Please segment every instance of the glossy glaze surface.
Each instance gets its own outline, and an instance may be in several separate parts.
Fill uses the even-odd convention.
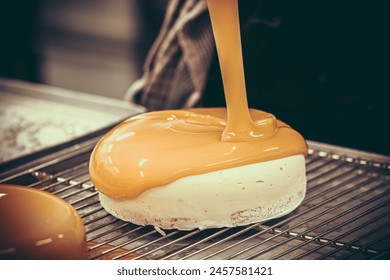
[[[271,114],[258,110],[249,110],[247,103],[241,48],[237,0],[207,0],[208,4],[222,72],[227,108],[218,108],[160,111],[144,114],[125,121],[103,137],[93,151],[90,161],[90,172],[91,180],[102,193],[116,198],[125,197],[134,197],[152,187],[162,186],[179,178],[260,162],[301,154],[306,155],[307,145],[301,135],[284,123],[278,120]]]
[[[209,172],[283,157],[298,154],[306,154],[306,143],[298,133],[280,121],[275,121],[272,115],[256,110],[251,110],[251,114],[260,126],[265,126],[264,132],[260,139],[255,141],[225,142],[220,139],[225,126],[226,109],[215,109],[195,109],[187,111],[161,111],[144,114],[125,121],[103,137],[96,147],[91,157],[90,166],[90,175],[92,180],[102,193],[116,197],[133,197],[150,188],[163,185],[181,177]]]
[[[82,221],[73,207],[63,200],[46,192],[19,186],[9,185],[0,185],[0,259],[87,259],[87,254],[84,227]]]

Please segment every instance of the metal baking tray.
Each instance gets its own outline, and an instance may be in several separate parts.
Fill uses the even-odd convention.
[[[25,162],[29,156],[36,152],[49,148],[60,147],[70,141],[112,125],[132,115],[144,112],[144,108],[125,101],[58,88],[50,86],[0,78],[0,163],[14,165],[14,161]]]

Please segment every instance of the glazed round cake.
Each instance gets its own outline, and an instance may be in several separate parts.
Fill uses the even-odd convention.
[[[221,68],[226,104],[226,108],[203,108],[180,110],[171,110],[150,112],[129,119],[120,124],[104,136],[95,147],[90,159],[89,173],[92,181],[99,191],[101,204],[111,214],[121,219],[142,225],[152,225],[166,229],[179,229],[184,230],[238,226],[267,220],[279,217],[293,211],[304,199],[306,187],[305,162],[308,147],[303,137],[293,129],[270,113],[248,108],[241,48],[238,6],[238,0],[207,0],[216,45]]]
[[[306,186],[305,163],[306,143],[302,136],[284,123],[277,120],[270,114],[257,110],[251,110],[253,118],[266,127],[267,134],[255,141],[225,142],[220,140],[225,125],[223,120],[226,116],[226,110],[214,108],[188,111],[162,111],[143,114],[129,119],[108,132],[97,144],[90,158],[89,172],[92,181],[98,190],[102,206],[111,214],[123,220],[142,225],[152,225],[167,229],[179,229],[184,230],[238,226],[267,220],[279,217],[292,211],[301,203],[305,195]]]
[[[2,184],[0,188],[0,259],[45,260],[52,259],[56,260],[87,259],[87,251],[85,229],[82,221],[75,209],[63,199],[49,193],[26,187]]]

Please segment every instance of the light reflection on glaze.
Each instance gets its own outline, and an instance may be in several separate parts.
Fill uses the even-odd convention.
[[[302,136],[269,113],[248,109],[242,59],[237,0],[207,0],[220,62],[227,108],[218,108],[162,111],[149,113],[137,116],[122,123],[102,138],[92,153],[90,161],[90,176],[92,181],[101,192],[112,197],[134,197],[150,188],[164,185],[182,177],[210,172],[294,155],[307,153],[307,145]]]

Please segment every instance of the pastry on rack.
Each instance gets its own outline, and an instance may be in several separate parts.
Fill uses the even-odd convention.
[[[270,113],[248,108],[242,60],[237,0],[207,0],[214,32],[223,81],[227,108],[213,108],[159,111],[147,113],[126,120],[104,136],[95,147],[90,159],[89,173],[92,181],[98,190],[102,206],[111,214],[123,220],[142,225],[150,224],[162,228],[188,230],[199,228],[233,227],[276,218],[293,211],[303,200],[306,190],[305,157],[307,150],[306,142],[300,134]]]
[[[232,227],[277,218],[294,210],[304,198],[306,189],[305,161],[306,143],[302,136],[284,123],[275,119],[272,115],[258,110],[251,110],[252,117],[269,130],[261,139],[255,141],[229,142],[219,141],[225,125],[226,109],[195,109],[188,111],[163,111],[144,114],[125,121],[103,137],[93,151],[90,161],[90,177],[99,192],[101,204],[111,214],[123,220],[142,225],[150,224],[167,229],[175,228],[185,230],[197,228]]]

